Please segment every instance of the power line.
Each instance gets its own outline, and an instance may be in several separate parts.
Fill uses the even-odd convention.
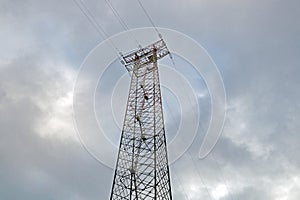
[[[111,1],[106,0],[105,1],[112,11],[121,25],[125,30],[129,30],[129,28],[125,21],[123,20],[117,11],[110,2]]]
[[[129,27],[125,21],[125,19],[124,21],[118,12],[114,7],[109,0],[105,0],[105,1],[112,11],[118,21],[123,28],[124,30],[128,31],[130,30]],[[132,34],[131,32],[130,35],[134,41],[135,41],[138,46],[138,47],[142,47],[141,46],[137,40]]]
[[[211,152],[211,157],[213,161],[214,161],[217,166],[217,167],[219,170],[221,174],[221,178],[223,182],[225,185],[227,191],[231,200],[233,200],[233,197],[231,191],[230,192],[229,187],[227,183],[228,181],[225,179],[223,171],[218,162],[214,157],[213,154],[213,152]],[[204,130],[200,122],[199,127],[201,129],[201,133],[202,131],[204,134]]]
[[[188,153],[196,169],[196,171],[198,175],[199,176],[203,186],[204,186],[206,191],[208,195],[210,200],[211,200],[213,199],[206,184],[205,183],[197,167],[197,165],[191,154],[189,150],[187,150]]]
[[[94,16],[88,8],[84,3],[82,0],[76,1],[78,0],[73,0],[73,1],[80,10],[86,17],[91,24],[92,25],[93,25],[97,32],[101,35],[104,40],[107,39],[117,55],[119,59],[121,59],[120,57],[121,53],[114,43],[110,40],[108,35],[104,29],[97,21]]]
[[[208,195],[210,200],[212,200],[212,198],[208,188],[203,179],[197,167],[197,165],[190,152],[188,148],[187,150],[187,154],[188,153],[196,169],[196,171],[201,181],[201,182],[205,189]],[[172,112],[170,114],[172,118],[173,122],[175,122],[176,121],[174,116]],[[169,104],[168,106],[168,102],[165,101],[167,107],[171,110]]]
[[[140,6],[144,12],[149,21],[157,33],[160,39],[163,39],[162,35],[159,31],[150,15],[146,9],[145,7],[140,0],[137,0]],[[171,52],[169,52],[169,56],[174,67],[175,67],[175,63],[172,55]]]
[[[224,183],[229,195],[231,200],[233,200],[233,198],[230,189],[229,191],[229,187],[227,183],[227,180],[225,179],[223,171],[218,162],[214,157],[212,152],[211,155],[211,156],[214,161],[215,162],[217,166],[220,171],[222,180]]]
[[[144,12],[149,21],[152,25],[157,33],[160,39],[161,38],[162,40],[162,36],[157,28],[154,23],[154,22],[144,6],[143,5],[141,1],[139,0],[137,0],[140,6]]]
[[[185,189],[181,181],[179,176],[175,173],[174,174],[178,182],[179,186],[183,192],[183,195],[186,200],[189,200],[189,198]]]
[[[107,39],[115,51],[118,57],[120,58],[120,54],[121,55],[119,50],[114,43],[110,40],[108,35],[104,29],[97,21],[92,13],[84,3],[82,0],[73,0],[74,2],[83,14],[87,17],[88,21],[92,24],[97,31],[103,38],[103,39]],[[125,30],[129,31],[129,28],[125,21],[122,18],[117,11],[108,0],[104,0],[108,5],[114,14],[121,25]],[[162,40],[162,36],[157,28],[154,23],[154,22],[144,6],[140,0],[138,0],[138,2],[145,14],[157,33]],[[211,196],[208,189],[201,176],[198,170],[197,171],[202,183],[205,187],[208,194],[211,200]],[[188,151],[189,154],[195,166],[197,166],[190,152]],[[172,56],[170,52],[170,57],[173,63],[173,64],[175,68],[175,64]],[[134,38],[136,43],[140,46],[136,39]],[[228,187],[225,181],[226,186],[229,193]],[[185,190],[184,192],[186,197],[187,197]],[[216,160],[214,161],[218,164]],[[179,183],[180,181],[178,177]],[[218,167],[220,168],[219,164]]]

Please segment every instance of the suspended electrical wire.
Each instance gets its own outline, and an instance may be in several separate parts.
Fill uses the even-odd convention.
[[[194,160],[189,150],[187,150],[188,153],[196,169],[196,171],[198,175],[200,178],[201,182],[205,189],[208,195],[210,200],[213,200],[212,196],[209,191],[209,190],[202,177],[197,167],[197,165]]]
[[[182,182],[179,177],[175,172],[174,174],[179,184],[179,188],[183,191],[183,195],[186,200],[189,200],[188,195],[188,194],[185,189],[184,186],[181,185],[183,185]]]
[[[157,33],[160,39],[161,38],[162,40],[162,36],[154,23],[154,22],[144,6],[143,5],[141,1],[139,0],[137,0],[140,6],[144,12],[149,21],[154,28]]]
[[[118,12],[114,7],[109,0],[105,0],[105,1],[112,11],[118,21],[123,28],[124,30],[129,31],[130,31],[129,27],[125,21],[126,20],[123,20],[121,16],[120,16]],[[131,32],[130,35],[140,49],[141,47],[141,46],[139,42],[137,40],[132,34]]]
[[[225,179],[223,171],[218,162],[213,155],[213,153],[211,153],[211,158],[213,159],[217,166],[221,174],[222,181],[224,182],[225,186],[231,200],[233,200],[233,197],[231,191],[230,192],[229,187],[227,183],[227,180]]]
[[[214,199],[211,196],[211,195],[208,188],[203,179],[197,167],[197,165],[190,152],[188,148],[187,152],[189,155],[196,169],[196,171],[201,181],[201,182],[205,189],[210,199],[210,200]],[[170,112],[171,117],[173,122],[175,122],[176,121],[174,116],[172,112]],[[165,101],[166,106],[170,109],[168,110],[171,110],[169,104],[168,106],[168,102]]]
[[[146,16],[153,27],[157,33],[160,39],[163,39],[162,35],[159,31],[153,20],[150,15],[147,11],[146,9],[140,0],[137,0],[139,4]],[[170,51],[169,53],[169,56],[171,60],[174,67],[175,67],[175,63],[172,55]]]
[[[88,20],[94,27],[97,31],[103,38],[103,39],[107,39],[117,55],[119,59],[123,60],[121,59],[123,58],[119,57],[123,55],[121,53],[114,43],[110,40],[108,35],[104,29],[97,21],[92,13],[84,3],[82,0],[73,0],[76,5],[85,16],[86,16]],[[108,0],[104,0],[108,5],[114,14],[121,25],[125,30],[129,31],[129,28],[125,21],[122,18],[117,11],[113,6]],[[140,6],[144,12],[149,21],[157,33],[160,39],[161,38],[162,40],[162,36],[155,24],[153,20],[140,0],[137,0]],[[201,181],[205,188],[210,198],[211,199],[212,199],[211,195],[198,170],[197,168],[197,172],[201,180]],[[232,196],[225,181],[223,175],[223,181],[225,184],[229,194],[232,200]],[[171,53],[170,52],[170,57],[175,68],[175,63]],[[195,166],[197,166],[192,156],[188,150],[188,152]],[[135,41],[138,45],[140,48],[140,45],[138,41],[134,38]],[[221,171],[220,167],[217,161],[213,158],[218,166],[220,170]],[[183,187],[183,189],[185,194],[186,199],[188,197],[187,196],[186,192]],[[180,181],[179,176],[177,179]]]
[[[212,151],[211,154],[210,153],[212,159],[215,163],[217,166],[217,167],[221,174],[221,177],[222,181],[225,185],[227,191],[231,200],[233,200],[232,194],[227,183],[227,181],[224,176],[223,171],[218,162],[214,157]],[[199,128],[200,128],[203,133],[204,131],[204,130],[201,124],[199,122]]]
[[[121,55],[122,55],[121,53],[114,43],[110,40],[108,35],[104,29],[97,21],[94,16],[88,8],[84,3],[83,1],[79,0],[73,0],[73,1],[80,10],[86,17],[91,24],[92,25],[93,25],[97,32],[101,35],[104,40],[107,39],[111,46],[114,50],[117,55],[117,57],[121,60],[122,60]]]
[[[196,169],[196,171],[201,181],[201,182],[205,189],[208,195],[211,200],[213,199],[211,194],[200,173],[198,167],[197,169],[197,164],[195,160],[191,154],[189,150],[187,150],[187,152],[189,155]],[[220,166],[216,159],[215,159],[212,154],[212,157],[219,169],[221,173],[221,177],[223,182],[224,183],[229,195],[231,200],[233,200],[232,195],[230,191],[226,180],[225,179]],[[173,122],[175,122],[176,121],[174,116],[172,112],[170,112],[171,117]],[[203,132],[204,130],[201,124],[199,124],[199,129]],[[169,110],[172,110],[168,104],[169,103],[165,101],[165,103]]]
[[[111,1],[106,0],[105,1],[112,11],[113,13],[114,14],[121,25],[125,30],[129,30],[129,28],[125,21],[123,20],[117,11],[114,7],[110,2]]]

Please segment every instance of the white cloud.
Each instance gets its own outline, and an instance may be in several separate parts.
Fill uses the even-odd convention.
[[[164,2],[158,1],[144,3],[158,26],[173,28],[188,34],[205,46],[219,67],[224,79],[229,105],[228,116],[223,136],[214,150],[214,157],[218,160],[221,171],[210,157],[206,160],[190,162],[178,161],[172,177],[174,199],[185,199],[184,187],[190,197],[196,199],[201,195],[208,198],[205,188],[201,183],[198,171],[215,199],[253,199],[298,200],[300,196],[299,189],[300,143],[299,138],[300,120],[299,85],[299,1],[235,1],[223,2],[201,1],[182,1]],[[72,117],[72,95],[74,79],[79,65],[88,52],[102,39],[72,1],[7,1],[0,2],[1,45],[0,56],[0,123],[1,127],[0,142],[1,175],[0,199],[81,199],[108,199],[112,181],[113,171],[106,168],[93,161],[76,140]],[[114,1],[112,2],[131,28],[150,25],[135,1]],[[113,19],[103,1],[85,1],[109,33],[115,33],[121,29],[117,21]],[[198,153],[197,142],[202,141],[199,136],[190,150],[192,157]],[[229,192],[224,189],[224,179],[227,183]],[[202,93],[198,93],[199,97],[207,97]]]
[[[218,200],[227,195],[228,195],[228,191],[226,185],[224,184],[220,184],[216,186],[216,187],[212,192],[212,194],[213,198]]]

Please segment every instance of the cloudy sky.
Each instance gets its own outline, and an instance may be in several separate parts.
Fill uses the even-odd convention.
[[[184,62],[178,62],[176,67],[186,76],[197,93],[200,108],[204,113],[198,135],[192,145],[181,158],[171,165],[172,190],[175,200],[196,200],[200,199],[223,200],[300,200],[300,139],[299,132],[300,126],[299,79],[300,69],[298,64],[300,51],[300,2],[296,0],[231,0],[225,1],[199,0],[147,1],[143,0],[144,4],[157,26],[177,30],[193,38],[206,49],[220,70],[225,86],[227,98],[227,114],[222,136],[211,153],[203,160],[198,159],[199,147],[203,138],[201,130],[205,129],[210,112],[207,89],[201,78],[184,71]],[[73,89],[80,66],[90,51],[104,39],[72,0],[63,1],[13,0],[0,0],[0,131],[0,199],[15,199],[84,200],[109,199],[113,175],[113,169],[99,163],[82,147],[75,129],[73,117]],[[98,22],[110,36],[124,31],[104,0],[84,0],[85,4],[93,14]],[[109,0],[131,29],[151,26],[138,4],[136,0]],[[178,122],[176,98],[166,89],[163,90],[164,106],[169,139],[178,126],[171,121]],[[120,68],[108,73],[107,77],[127,72],[120,63],[116,62],[112,64]],[[112,141],[117,143],[118,129],[112,127]],[[105,115],[105,109],[97,104],[98,116]],[[108,87],[97,90],[102,94],[112,89]],[[122,119],[124,111],[120,110],[115,117]]]

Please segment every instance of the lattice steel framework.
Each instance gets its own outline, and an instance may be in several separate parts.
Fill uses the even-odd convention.
[[[158,69],[157,60],[169,54],[166,44],[163,40],[159,40],[158,42],[124,56],[123,59],[125,66],[131,75],[131,81],[121,138],[113,183],[110,200],[172,200],[166,141],[161,94]]]

